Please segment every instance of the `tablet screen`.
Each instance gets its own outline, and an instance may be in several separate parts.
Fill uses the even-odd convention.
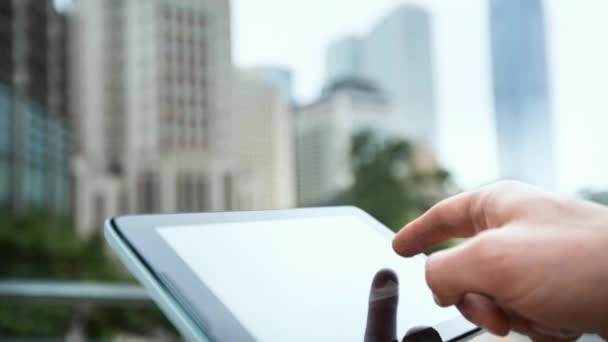
[[[371,227],[357,216],[334,216],[248,222],[236,222],[156,228],[159,234],[194,273],[234,315],[256,340],[270,341],[361,340],[365,330],[369,298],[370,285],[375,273],[384,268],[393,269],[399,278],[398,336],[403,336],[407,330],[415,326],[430,326],[461,316],[454,308],[441,308],[436,306],[424,279],[424,260],[420,257],[405,259],[395,254],[391,249],[391,236]]]

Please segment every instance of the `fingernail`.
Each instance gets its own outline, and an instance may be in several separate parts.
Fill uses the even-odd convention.
[[[369,302],[373,302],[386,299],[393,298],[398,298],[398,283],[391,281],[388,282],[383,285],[385,286],[373,288],[370,293]]]

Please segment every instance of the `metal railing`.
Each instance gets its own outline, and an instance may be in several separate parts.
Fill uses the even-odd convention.
[[[31,281],[13,280],[0,281],[0,300],[12,300],[24,302],[29,301],[48,301],[57,302],[68,305],[79,305],[100,306],[104,305],[121,306],[148,306],[153,304],[146,291],[141,286],[118,284],[88,282]]]

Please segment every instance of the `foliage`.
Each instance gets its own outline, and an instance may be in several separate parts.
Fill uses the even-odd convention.
[[[414,158],[417,146],[407,141],[398,139],[382,139],[369,131],[365,131],[354,136],[352,144],[352,168],[354,176],[353,186],[348,193],[339,200],[342,204],[351,204],[363,209],[390,228],[396,231],[408,222],[414,219],[430,208],[434,204],[454,191],[449,173],[441,168],[420,170],[416,167]],[[444,248],[453,245],[454,241],[437,247]]]
[[[608,205],[608,191],[599,191],[585,190],[580,193],[581,197],[587,200],[595,202],[604,205]]]
[[[125,275],[107,254],[101,235],[97,234],[86,240],[78,238],[69,220],[42,213],[30,213],[17,216],[7,214],[0,216],[0,279],[44,279],[76,281],[134,282],[131,278]],[[63,336],[76,313],[76,308],[47,303],[31,303],[5,302],[0,304],[0,335],[23,336]],[[97,338],[111,335],[117,332],[143,333],[142,329],[152,326],[170,326],[156,309],[142,309],[104,308],[93,311],[87,326],[89,337]]]
[[[368,132],[359,134],[353,138],[352,151],[352,163],[354,178],[354,183],[351,190],[351,196],[352,204],[361,208],[392,229],[398,229],[406,222],[418,215],[413,189],[408,179],[401,177],[407,167],[407,163],[412,151],[412,146],[406,141],[392,141],[384,143]]]
[[[130,279],[123,274],[115,272],[116,266],[110,262],[105,252],[102,237],[98,234],[87,240],[82,240],[77,237],[73,228],[68,220],[41,213],[16,216],[8,215],[0,217],[0,258],[4,260],[0,273],[0,278],[47,278],[57,280],[103,280],[110,281],[121,280],[125,281]]]

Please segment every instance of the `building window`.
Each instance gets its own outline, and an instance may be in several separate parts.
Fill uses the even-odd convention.
[[[223,176],[224,203],[224,209],[228,211],[233,209],[233,179],[232,175],[228,174],[227,174]]]
[[[190,212],[196,210],[194,204],[195,199],[194,197],[196,193],[192,179],[191,175],[184,173],[180,173],[177,178],[177,207],[178,211],[183,212]]]
[[[149,172],[143,172],[140,176],[137,182],[138,206],[138,213],[155,213],[160,210],[159,201],[159,195],[157,177],[153,174]]]
[[[180,212],[184,210],[184,200],[182,192],[183,186],[183,176],[182,174],[178,174],[176,179],[175,190],[175,195],[177,199],[177,206],[176,210]]]
[[[9,178],[8,180],[9,174],[8,165],[7,161],[0,156],[0,208],[4,207],[8,204],[9,200],[9,191],[10,193],[9,184]]]
[[[200,176],[197,183],[196,189],[198,200],[198,210],[203,212],[209,210],[208,195],[208,189],[207,180],[205,176]]]
[[[94,197],[94,209],[93,207],[94,213],[94,220],[95,224],[100,225],[103,223],[106,217],[106,207],[105,200],[102,195],[103,194],[97,193]]]
[[[118,214],[127,214],[130,212],[129,207],[127,192],[122,190],[119,196],[119,207],[120,213]]]

